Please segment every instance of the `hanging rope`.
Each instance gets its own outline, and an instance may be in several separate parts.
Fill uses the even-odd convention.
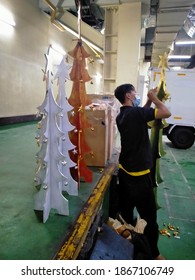
[[[81,1],[79,0],[78,3],[78,31],[79,41],[81,38]]]

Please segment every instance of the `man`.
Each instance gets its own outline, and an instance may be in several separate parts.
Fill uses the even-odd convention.
[[[147,123],[155,119],[167,118],[171,116],[170,112],[164,104],[157,97],[157,88],[153,89],[148,92],[148,99],[144,107],[139,107],[139,100],[136,96],[136,91],[133,85],[129,84],[122,84],[115,89],[115,96],[122,105],[119,113],[115,120],[120,134],[121,142],[121,151],[119,157],[119,170],[118,174],[119,178],[119,198],[122,216],[126,222],[133,225],[134,221],[133,211],[136,207],[139,216],[147,222],[144,232],[150,245],[152,253],[154,259],[165,259],[160,253],[157,245],[159,233],[157,221],[157,213],[155,200],[150,171],[153,165],[152,158],[152,152],[151,150]],[[155,109],[150,107],[153,102],[155,106]]]

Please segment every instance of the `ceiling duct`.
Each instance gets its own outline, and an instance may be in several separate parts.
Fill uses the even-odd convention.
[[[151,64],[153,66],[158,66],[159,62],[159,57],[165,53],[165,52],[169,55],[172,50],[173,43],[176,39],[178,34],[183,26],[189,12],[191,8],[195,1],[189,0],[184,1],[182,0],[177,0],[173,1],[167,0],[160,0],[157,11],[157,18],[155,32],[153,45],[152,49]]]
[[[185,21],[183,28],[188,36],[191,38],[193,38],[195,32],[195,28],[192,21],[191,21],[188,17]]]
[[[157,13],[159,2],[158,0],[151,0],[150,7],[150,11],[149,16],[145,18],[144,22],[145,34],[145,42],[140,45],[145,47],[145,62],[150,62],[151,60],[153,46],[155,34],[156,25],[157,17]]]
[[[187,16],[186,20],[185,20],[183,28],[188,36],[191,38],[193,38],[193,37],[195,33],[195,5],[193,5]]]

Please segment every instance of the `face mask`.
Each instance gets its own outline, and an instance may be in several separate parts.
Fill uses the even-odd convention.
[[[138,107],[140,104],[140,98],[138,98],[136,97],[132,102],[134,107]]]

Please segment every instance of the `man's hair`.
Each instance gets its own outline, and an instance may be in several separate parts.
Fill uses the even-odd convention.
[[[131,92],[133,90],[135,90],[134,86],[131,84],[123,84],[119,86],[115,89],[114,94],[117,99],[118,99],[121,104],[123,104],[125,101],[125,97],[126,93]]]

